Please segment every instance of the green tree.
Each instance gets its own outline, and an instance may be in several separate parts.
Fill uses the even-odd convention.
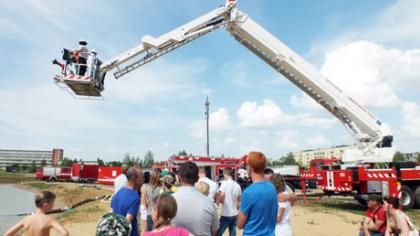
[[[290,152],[285,156],[281,157],[280,160],[283,165],[295,165],[297,164],[294,158],[292,153]]]
[[[105,166],[105,164],[103,160],[98,157],[97,160],[97,165],[100,166]]]
[[[143,163],[145,168],[149,168],[152,167],[153,163],[154,165],[154,158],[153,154],[149,149],[145,155],[144,159],[144,163]]]
[[[404,156],[401,152],[396,152],[393,158],[393,162],[401,162],[406,161],[405,157]]]
[[[21,167],[22,170],[24,171],[28,171],[30,167],[28,164],[23,164]]]
[[[47,165],[46,161],[44,158],[41,162],[41,166],[43,167]]]
[[[31,166],[30,164],[29,172],[34,173],[36,172],[37,166],[35,161],[32,161]]]
[[[184,150],[178,152],[178,156],[187,156],[188,155],[186,151]]]
[[[134,159],[132,157],[131,159],[130,153],[127,152],[124,156],[123,161],[122,160],[123,164],[129,165],[127,166],[132,166],[133,164]]]
[[[71,158],[64,157],[60,163],[60,166],[63,167],[70,167],[74,164],[74,160],[69,159]]]

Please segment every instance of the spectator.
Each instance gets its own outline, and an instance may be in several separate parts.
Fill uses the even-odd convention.
[[[199,192],[200,192],[206,196],[207,198],[209,194],[209,189],[210,189],[209,185],[205,182],[201,181],[202,182],[197,182],[195,185],[195,186]]]
[[[186,229],[177,227],[171,226],[171,221],[175,216],[177,212],[177,204],[175,199],[170,195],[166,193],[162,193],[158,197],[154,199],[152,206],[152,217],[155,224],[153,231],[149,232],[143,233],[143,236],[193,236]]]
[[[114,184],[114,194],[120,189],[126,185],[128,181],[127,180],[126,173],[128,169],[128,165],[124,164],[121,167],[121,173],[116,179],[115,177]]]
[[[214,201],[215,201],[215,197],[217,192],[218,192],[218,186],[216,182],[210,179],[206,176],[206,172],[204,167],[200,167],[199,172],[199,177],[198,182],[204,182],[208,184],[210,188],[208,197]]]
[[[140,213],[142,224],[141,223],[142,228],[142,232],[147,232],[147,212],[146,193],[146,189],[148,188],[150,180],[150,171],[149,173],[148,171],[144,173],[144,183],[141,188],[140,190],[141,194],[141,198]]]
[[[113,213],[121,215],[126,217],[131,223],[132,230],[131,232],[131,236],[138,236],[137,223],[137,215],[139,210],[140,202],[140,197],[137,191],[141,186],[144,180],[143,174],[140,168],[130,167],[126,174],[128,181],[127,185],[121,188],[113,197],[111,202],[111,206]]]
[[[360,230],[360,236],[370,236],[368,235],[377,236],[384,236],[386,229],[386,215],[383,207],[382,206],[381,196],[374,194],[370,194],[367,201],[368,209],[366,212],[365,217],[362,223]]]
[[[65,236],[69,235],[68,231],[57,221],[52,217],[49,216],[45,213],[53,209],[56,197],[54,193],[47,191],[42,191],[36,195],[35,200],[35,204],[37,208],[35,214],[31,215],[25,217],[12,227],[5,233],[5,236],[9,236],[20,235],[19,233],[23,228],[26,232],[26,235],[49,235],[50,229],[55,228],[60,234]]]
[[[282,236],[292,236],[292,229],[290,220],[292,207],[291,203],[288,201],[284,201],[282,202],[281,203],[279,199],[278,205],[277,223],[276,226],[275,233],[277,236],[281,235]],[[286,194],[287,194],[283,179],[281,175],[279,174],[273,174],[271,177],[270,182],[275,186],[278,197],[279,198],[281,193]]]
[[[79,41],[79,44],[80,46],[78,50],[76,50],[76,55],[79,55],[75,58],[77,58],[76,64],[79,64],[77,65],[76,66],[76,70],[78,73],[78,75],[85,75],[87,68],[87,62],[89,55],[89,51],[87,47],[87,42],[83,39]]]
[[[279,195],[278,193],[279,200],[280,202],[284,202],[289,201],[293,207],[297,199],[295,194],[293,190],[286,184],[286,182],[281,174],[278,174],[281,179],[283,182],[283,186],[284,186],[286,191],[282,192]],[[274,172],[271,168],[266,168],[264,171],[264,177],[266,181],[270,181],[272,176],[273,176]]]
[[[172,222],[174,226],[185,228],[190,232],[197,236],[215,236],[219,227],[219,224],[216,207],[213,201],[199,192],[194,186],[198,179],[198,166],[192,162],[186,162],[179,167],[178,174],[181,185],[178,191],[172,195],[176,200],[178,207],[178,212]]]
[[[407,215],[399,209],[400,205],[399,199],[394,197],[395,198],[384,198],[384,209],[386,213],[387,217],[387,226],[385,235],[395,236],[399,235],[404,236],[419,235],[419,233],[415,226]]]
[[[236,236],[236,229],[238,212],[240,204],[241,192],[241,188],[238,183],[233,180],[233,170],[230,168],[226,168],[224,171],[224,179],[219,190],[219,196],[217,202],[222,203],[222,207],[220,221],[220,227],[217,235],[222,236],[225,230],[229,227],[229,236]]]
[[[238,220],[237,224],[239,229],[243,229],[243,236],[275,236],[275,231],[277,212],[277,196],[275,188],[270,182],[265,181],[264,176],[264,170],[266,166],[266,158],[262,152],[249,152],[247,160],[247,168],[253,182],[253,184],[246,188],[242,195],[240,211],[238,215]]]
[[[151,231],[153,228],[153,221],[151,215],[151,207],[153,199],[157,197],[160,193],[161,189],[160,178],[160,172],[156,172],[152,174],[151,178],[150,183],[146,190],[146,196],[145,194],[146,199],[147,211],[147,231]]]
[[[266,181],[270,181],[271,178],[274,173],[274,171],[270,168],[266,168],[264,171],[264,177]]]
[[[160,180],[162,183],[162,187],[160,191],[160,193],[164,193],[173,194],[172,187],[173,186],[175,182],[175,178],[169,173],[162,177],[161,176]]]

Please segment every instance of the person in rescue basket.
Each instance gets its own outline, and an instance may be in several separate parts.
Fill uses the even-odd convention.
[[[76,71],[78,71],[78,75],[85,75],[87,68],[87,61],[89,56],[89,52],[87,46],[87,42],[83,39],[79,41],[79,44],[80,46],[78,50],[76,50],[78,56],[78,60],[76,61],[77,67]]]
[[[238,216],[237,225],[239,229],[243,229],[243,236],[275,236],[275,230],[278,206],[277,199],[277,194],[274,186],[269,182],[264,179],[264,170],[266,166],[266,158],[264,154],[260,152],[250,152],[248,155],[247,164],[248,172],[251,177],[253,184],[246,188],[242,194],[240,210]]]

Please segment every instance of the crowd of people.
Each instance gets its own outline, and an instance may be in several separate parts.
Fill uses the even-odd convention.
[[[235,181],[234,170],[229,168],[223,169],[223,180],[220,185],[206,175],[206,168],[199,168],[194,162],[186,162],[179,167],[176,174],[165,170],[142,174],[140,168],[123,166],[123,172],[115,181],[115,193],[111,203],[112,213],[126,217],[125,218],[131,225],[131,236],[146,235],[153,236],[172,235],[221,236],[227,229],[230,236],[235,236],[237,229],[243,229],[243,235],[292,235],[290,221],[291,209],[296,199],[294,192],[287,188],[284,180],[280,174],[274,174],[272,170],[266,168],[266,158],[261,152],[249,152],[247,164],[249,176],[253,183],[242,192],[241,186]],[[104,224],[101,224],[101,228],[105,233]],[[111,227],[115,226],[113,217]],[[221,213],[219,218],[218,207]],[[137,227],[141,225],[141,230]]]
[[[122,174],[116,178],[114,184],[115,192],[112,198],[110,206],[112,212],[103,216],[97,227],[96,236],[114,235],[149,236],[222,236],[227,229],[230,236],[235,236],[237,229],[242,230],[242,236],[292,236],[291,217],[291,212],[296,200],[296,196],[280,174],[276,174],[270,169],[266,168],[267,160],[262,152],[249,152],[247,162],[247,170],[252,183],[243,190],[235,180],[235,170],[226,167],[223,172],[223,181],[219,184],[206,176],[206,171],[192,162],[186,162],[179,167],[176,174],[167,170],[142,173],[140,166],[122,166]],[[400,210],[399,199],[395,198],[387,198],[383,199],[378,195],[370,195],[367,202],[368,209],[361,225],[359,235],[369,236],[388,235],[392,236],[397,235],[409,236],[418,235],[418,231],[407,215]],[[5,235],[15,235],[22,229],[27,230],[30,235],[49,235],[50,228],[55,228],[61,235],[68,235],[67,231],[57,220],[45,214],[54,206],[55,195],[47,190],[37,194],[35,201],[38,211],[33,215],[25,217],[17,224],[7,231]],[[218,207],[221,213],[219,218]]]

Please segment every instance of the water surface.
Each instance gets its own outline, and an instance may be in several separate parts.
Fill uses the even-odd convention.
[[[7,229],[19,221],[23,216],[12,216],[21,213],[26,213],[35,211],[35,205],[34,201],[35,197],[35,193],[17,188],[12,185],[0,184],[0,235],[3,235]]]

